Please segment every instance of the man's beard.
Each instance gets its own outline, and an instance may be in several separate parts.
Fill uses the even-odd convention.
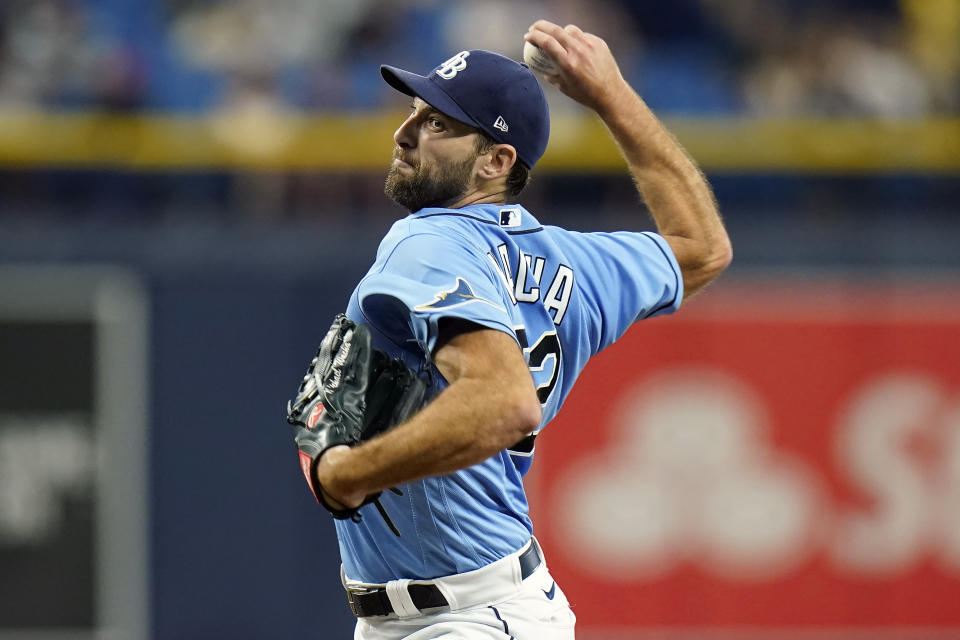
[[[426,207],[442,207],[453,203],[466,193],[471,178],[476,157],[466,157],[462,162],[447,162],[437,161],[434,165],[426,167],[420,162],[416,165],[412,174],[408,175],[401,174],[398,165],[392,165],[387,175],[384,192],[387,196],[409,211],[414,212]],[[395,151],[394,158],[399,156]]]

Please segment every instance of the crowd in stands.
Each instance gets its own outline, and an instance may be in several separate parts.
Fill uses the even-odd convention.
[[[377,74],[377,66],[385,62],[424,72],[458,50],[482,46],[519,59],[525,27],[540,16],[602,34],[618,57],[625,75],[655,109],[685,115],[851,115],[905,117],[950,114],[960,110],[960,0],[523,0],[141,0],[4,0],[0,5],[0,108],[104,109],[196,112],[251,103],[274,109],[315,111],[377,108],[396,99]]]
[[[524,29],[541,16],[561,24],[574,23],[607,39],[627,79],[664,116],[934,118],[960,115],[960,0],[1,0],[0,5],[0,114],[19,110],[98,111],[210,115],[216,135],[248,152],[283,143],[276,127],[239,127],[235,115],[251,115],[258,125],[291,122],[272,116],[300,112],[316,113],[401,108],[405,100],[381,81],[377,68],[382,62],[424,72],[461,49],[489,48],[519,59]],[[149,221],[178,228],[243,221],[379,228],[398,214],[382,195],[383,171],[351,172],[278,170],[248,171],[213,166],[181,171],[140,171],[58,164],[56,157],[49,166],[35,167],[7,162],[0,170],[0,226],[121,223],[137,226]],[[957,180],[919,176],[903,180],[849,176],[742,176],[721,173],[710,177],[731,225],[739,216],[752,221],[804,216],[819,220],[872,220],[883,210],[937,212],[956,219]],[[574,228],[588,220],[590,228],[620,228],[636,224],[636,192],[623,173],[570,175],[537,171],[523,202],[550,213],[551,220]],[[554,113],[579,106],[547,87]]]

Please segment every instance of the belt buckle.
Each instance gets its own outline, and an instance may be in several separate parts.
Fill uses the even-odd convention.
[[[382,589],[382,587],[346,587],[346,591],[349,607],[354,616],[358,617],[364,617],[368,614],[362,609],[357,597],[372,594]]]

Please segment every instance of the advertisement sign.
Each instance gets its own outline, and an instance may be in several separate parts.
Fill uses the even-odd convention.
[[[135,279],[117,270],[89,268],[2,267],[0,275],[0,449],[0,638],[58,639],[121,638],[135,640],[146,638],[149,623],[147,554],[146,427],[146,313],[144,296]]]
[[[90,322],[65,322],[13,321],[0,318],[0,374],[5,382],[0,388],[0,568],[0,591],[0,619],[4,626],[24,628],[51,627],[86,628],[94,625],[95,492],[95,447],[92,420],[93,401],[93,334]],[[63,387],[51,395],[51,374],[74,383]],[[58,606],[39,606],[55,593],[68,595]]]
[[[825,630],[847,630],[836,637],[880,629],[923,630],[922,637],[960,637],[960,288],[944,286],[871,286],[837,282],[787,285],[741,284],[712,289],[673,317],[641,322],[587,367],[560,415],[538,441],[531,491],[537,535],[546,550],[550,568],[575,608],[580,638],[602,638],[618,629],[656,629],[658,637],[694,632],[696,638],[731,632],[783,631],[791,637],[824,637]]]

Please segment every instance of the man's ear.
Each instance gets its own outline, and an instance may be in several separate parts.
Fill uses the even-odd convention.
[[[506,144],[495,144],[487,153],[480,157],[482,163],[478,171],[480,177],[487,180],[491,180],[508,176],[514,164],[518,161],[516,151],[513,146]]]

